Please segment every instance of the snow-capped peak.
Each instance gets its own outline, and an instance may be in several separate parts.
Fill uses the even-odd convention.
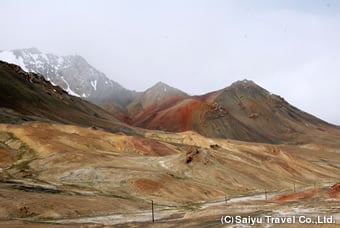
[[[21,56],[19,57],[15,56],[12,51],[3,51],[1,52],[0,53],[0,60],[10,63],[15,64],[20,66],[23,70],[28,72],[29,70],[27,69],[22,57]]]
[[[122,87],[122,86],[106,77],[105,75],[94,68],[82,57],[78,55],[58,56],[53,54],[43,53],[39,50],[35,48],[31,48],[27,49],[21,49],[6,51],[0,51],[0,60],[19,65],[24,70],[28,72],[33,72],[41,74],[52,83],[61,87],[70,94],[76,96],[84,98],[95,102],[99,100],[105,99],[109,96],[128,91]]]

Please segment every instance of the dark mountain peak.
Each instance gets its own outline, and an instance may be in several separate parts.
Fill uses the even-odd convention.
[[[149,88],[148,90],[151,89],[157,89],[168,88],[172,88],[172,87],[163,82],[160,81],[158,82]]]
[[[165,94],[174,93],[185,94],[184,92],[180,90],[175,88],[168,85],[163,82],[159,81],[154,85],[146,90],[145,93],[150,93]]]
[[[12,73],[13,76],[12,79],[18,79],[22,81],[25,81],[25,84],[30,85],[27,87],[32,88],[32,85],[37,85],[42,88],[46,92],[50,94],[51,92],[61,94],[59,95],[66,94],[68,93],[58,86],[56,86],[52,85],[49,81],[44,78],[44,76],[38,73],[24,71],[20,66],[2,61],[0,59],[0,67],[3,71],[0,72],[4,73],[2,72],[7,72]],[[5,80],[1,81],[4,82]],[[9,86],[11,86],[10,83]]]
[[[244,80],[240,80],[233,83],[229,86],[222,90],[223,93],[231,94],[236,95],[239,97],[243,96],[250,97],[267,96],[271,94],[265,89],[254,82],[255,81],[245,79]]]
[[[24,74],[28,73],[27,72],[23,70],[20,66],[10,63],[9,63],[5,61],[0,60],[0,68],[6,68],[11,70],[17,73]]]
[[[32,48],[11,50],[0,52],[0,59],[21,66],[22,69],[27,72],[34,72],[43,75],[46,79],[54,84],[58,85],[70,94],[76,96],[81,97],[90,101],[100,104],[105,101],[111,102],[112,101],[118,102],[120,106],[126,106],[128,102],[132,99],[131,97],[134,93],[126,89],[116,82],[110,79],[103,73],[99,71],[88,63],[86,59],[79,55],[58,56],[53,54],[46,54],[34,47]]]
[[[20,66],[0,61],[0,123],[18,123],[35,120],[47,122],[54,122],[72,124],[84,126],[93,126],[105,129],[111,131],[122,131],[128,133],[133,133],[132,128],[128,127],[121,123],[109,113],[103,109],[91,103],[76,97],[70,95],[59,86],[55,86],[40,74],[23,71]],[[2,110],[6,110],[5,114]]]
[[[231,86],[257,86],[257,85],[254,81],[246,79],[242,79],[244,80],[239,80],[232,83]]]
[[[253,81],[251,80],[243,79],[245,80],[239,80],[234,82],[228,87],[226,87],[226,89],[231,88],[235,89],[236,88],[244,89],[248,89],[252,88],[253,89],[266,90],[260,86]]]
[[[129,115],[133,116],[137,116],[138,113],[143,115],[144,110],[149,110],[146,112],[153,112],[157,110],[161,110],[162,108],[170,106],[180,100],[189,96],[185,93],[162,82],[159,82],[154,85],[143,92],[137,95],[128,106]]]
[[[296,108],[288,103],[281,96],[274,95],[251,80],[244,79],[233,83],[224,89],[201,96],[197,99],[190,99],[190,96],[184,97],[175,96],[171,93],[151,93],[150,91],[161,91],[163,84],[158,82],[148,93],[144,93],[144,102],[140,102],[142,105],[138,108],[132,109],[134,112],[132,116],[138,116],[131,122],[137,126],[153,129],[174,131],[193,130],[203,135],[210,137],[235,139],[245,141],[276,143],[288,142],[291,143],[301,143],[305,140],[296,138],[297,135],[308,135],[310,130],[318,133],[319,129],[329,128],[328,124]]]

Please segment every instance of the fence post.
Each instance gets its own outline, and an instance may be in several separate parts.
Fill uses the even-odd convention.
[[[154,204],[153,200],[151,200],[152,208],[152,222],[154,222]]]
[[[264,194],[265,192],[265,199],[267,202],[267,193],[266,188]]]
[[[294,194],[296,192],[296,188],[295,183],[294,181]]]

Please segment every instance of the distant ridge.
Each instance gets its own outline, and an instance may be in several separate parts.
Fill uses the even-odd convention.
[[[118,120],[111,114],[99,107],[89,102],[77,97],[72,96],[58,86],[54,86],[41,75],[32,72],[28,73],[22,70],[19,66],[0,61],[0,123],[20,123],[28,121],[37,120],[45,122],[51,122],[80,125],[80,126],[97,127],[105,129],[112,132],[118,131],[127,132],[134,134],[134,130]]]
[[[136,112],[137,109],[128,109],[129,111],[133,110],[129,123],[138,127],[176,132],[191,130],[195,131],[207,137],[235,139],[245,141],[256,142],[279,143],[298,143],[305,142],[305,136],[312,132],[317,134],[329,128],[338,129],[338,128],[307,113],[300,110],[286,102],[282,97],[272,94],[252,81],[246,79],[238,81],[223,89],[199,96],[190,96],[180,91],[174,89],[172,93],[167,93],[163,94],[162,99],[153,100],[153,104],[152,108],[140,109]],[[138,103],[146,93],[154,88],[159,88],[161,84],[159,83],[149,89],[142,95],[137,96],[130,104],[137,106]],[[158,96],[151,96],[155,99]]]
[[[36,48],[30,48],[26,49],[19,49],[0,52],[0,60],[19,65],[24,70],[28,72],[33,72],[41,74],[48,80],[54,84],[58,85],[71,95],[80,97],[98,104],[100,104],[108,100],[112,101],[121,108],[125,106],[132,98],[134,92],[126,89],[116,82],[110,79],[103,73],[99,71],[92,66],[82,57],[78,55],[59,56],[42,52]]]
[[[70,94],[75,95],[84,94],[81,97],[100,106],[125,123],[136,127],[174,132],[195,131],[206,137],[233,139],[252,142],[277,143],[289,143],[296,144],[308,142],[310,138],[339,128],[302,111],[286,102],[282,97],[272,94],[252,81],[246,79],[235,82],[223,89],[198,96],[191,96],[162,82],[156,84],[143,92],[136,92],[125,89],[117,83],[109,79],[102,73],[90,66],[85,59],[80,56],[71,56],[59,57],[55,55],[41,53],[37,48],[31,48],[0,52],[0,59],[6,59],[20,65],[24,70],[36,72],[42,75],[53,84],[58,85]]]

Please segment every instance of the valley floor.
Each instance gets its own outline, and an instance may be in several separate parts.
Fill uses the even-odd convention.
[[[142,135],[131,136],[121,133],[111,133],[98,129],[67,125],[33,122],[20,125],[0,124],[0,227],[196,227],[250,227],[252,218],[263,218],[255,227],[291,227],[292,224],[282,223],[282,219],[295,217],[294,226],[309,226],[300,222],[301,218],[319,222],[315,227],[337,227],[340,223],[340,164],[339,135],[330,136],[326,144],[276,145],[206,138],[193,132],[169,133],[158,131],[149,131]],[[280,220],[280,224],[264,221],[268,217]],[[152,222],[151,199],[154,203],[154,214],[155,222]],[[237,224],[237,218],[246,219],[245,224]],[[233,224],[226,224],[230,219],[235,219]]]
[[[319,189],[309,189],[296,193],[267,193],[231,198],[220,198],[213,201],[199,202],[194,202],[190,204],[169,206],[155,202],[154,207],[155,222],[152,223],[151,202],[137,202],[112,197],[93,195],[81,195],[68,192],[61,193],[49,192],[41,192],[44,188],[28,189],[26,184],[12,183],[0,183],[1,208],[0,215],[1,219],[0,226],[9,227],[135,227],[243,227],[253,227],[251,219],[257,219],[254,227],[290,227],[293,217],[294,227],[307,227],[311,221],[314,227],[337,227],[340,223],[340,199],[329,197],[332,187],[323,187]],[[231,218],[235,219],[233,225],[227,224]],[[337,189],[336,195],[339,196],[339,189]],[[286,221],[276,219],[289,219]]]

